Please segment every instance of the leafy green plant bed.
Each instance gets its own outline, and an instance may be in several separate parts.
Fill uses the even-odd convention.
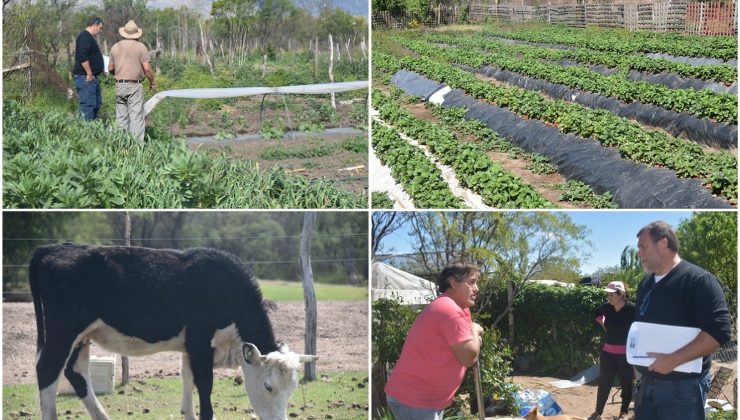
[[[392,129],[383,126],[377,122],[373,122],[372,129],[372,143],[374,151],[382,162],[390,167],[393,178],[400,184],[412,199],[416,207],[430,209],[459,208],[463,206],[462,201],[452,193],[448,185],[442,178],[441,171],[427,158],[422,150],[404,140]]]
[[[496,85],[479,80],[476,76],[450,65],[424,57],[407,56],[399,59],[383,53],[376,48],[373,53],[373,64],[388,73],[403,68],[428,76],[434,80],[446,83],[451,87],[461,89],[476,98],[494,103],[526,118],[542,120],[547,124],[556,126],[561,132],[570,133],[596,140],[606,147],[616,147],[623,157],[653,166],[663,167],[673,170],[679,177],[700,179],[713,193],[725,197],[732,203],[737,203],[737,158],[728,152],[707,153],[695,144],[679,140],[660,131],[646,129],[637,124],[602,110],[595,111],[576,104],[548,99],[539,94],[522,89]]]
[[[319,418],[354,419],[366,419],[368,415],[367,386],[367,371],[333,372],[319,372],[317,380],[300,384],[290,399],[288,410],[290,418],[301,419]],[[180,418],[181,380],[176,378],[148,378],[144,380],[134,380],[125,386],[119,386],[113,394],[103,395],[98,397],[102,405],[113,418],[139,418],[162,419],[174,417]],[[243,385],[231,378],[215,378],[212,396],[216,417],[228,419],[238,419],[247,418],[254,413],[249,402]],[[33,383],[23,385],[7,385],[3,387],[3,408],[4,418],[40,418],[37,387]],[[58,396],[57,401],[57,411],[64,418],[83,418],[88,416],[83,404],[76,396]],[[197,393],[194,397],[197,412]]]
[[[367,208],[367,196],[338,190],[331,182],[324,180],[311,181],[303,177],[288,175],[280,167],[261,172],[252,162],[230,160],[225,156],[214,157],[188,149],[184,142],[155,129],[149,132],[150,138],[143,146],[119,128],[99,122],[85,123],[64,112],[29,110],[10,100],[4,104],[3,116],[4,182],[3,198],[5,208]]]

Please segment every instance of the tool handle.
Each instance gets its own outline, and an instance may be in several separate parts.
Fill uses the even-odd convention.
[[[479,420],[485,420],[485,414],[483,397],[481,383],[481,377],[479,365],[478,361],[476,361],[473,366],[473,373],[475,385],[477,402],[478,410],[478,416]]]

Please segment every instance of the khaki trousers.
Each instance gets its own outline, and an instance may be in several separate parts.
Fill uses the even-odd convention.
[[[144,89],[142,83],[116,83],[115,94],[116,92],[116,119],[119,126],[131,132],[140,141],[144,141],[145,127],[144,104]]]

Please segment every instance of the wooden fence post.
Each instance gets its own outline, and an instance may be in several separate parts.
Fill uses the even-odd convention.
[[[316,212],[305,212],[300,244],[300,267],[303,279],[304,298],[305,306],[305,343],[304,354],[315,355],[317,347],[316,343],[317,339],[317,306],[310,257],[311,238],[313,233],[316,216]],[[316,380],[316,363],[314,361],[305,364],[304,369],[304,379],[310,381]]]
[[[333,69],[334,53],[334,48],[333,39],[331,34],[329,34],[329,70],[328,68],[329,79],[332,84],[334,81]],[[336,109],[336,102],[335,93],[331,92],[331,103],[333,108]]]
[[[131,224],[130,215],[128,211],[125,212],[124,241],[124,246],[131,246]],[[122,385],[126,385],[129,381],[129,358],[123,354],[121,358],[122,364],[122,380],[121,378]]]

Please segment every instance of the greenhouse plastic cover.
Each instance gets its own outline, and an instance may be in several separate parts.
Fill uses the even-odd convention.
[[[621,208],[732,208],[731,204],[723,198],[714,197],[699,180],[678,178],[674,172],[667,169],[651,167],[621,157],[616,149],[602,147],[598,142],[573,135],[561,133],[557,127],[549,126],[538,120],[526,120],[506,109],[476,100],[457,89],[444,96],[443,106],[467,107],[466,118],[478,120],[516,145],[528,151],[546,155],[558,168],[558,172],[566,178],[579,180],[589,185],[598,193],[611,192]],[[405,85],[398,85],[401,89],[406,90]]]
[[[217,98],[224,98],[244,96],[251,96],[282,93],[280,94],[326,94],[363,89],[367,89],[369,85],[369,81],[355,81],[351,82],[346,82],[288,86],[278,87],[248,87],[226,88],[210,88],[188,89],[169,90],[160,92],[156,94],[145,103],[145,115],[150,113],[156,105],[167,97],[196,99]]]

